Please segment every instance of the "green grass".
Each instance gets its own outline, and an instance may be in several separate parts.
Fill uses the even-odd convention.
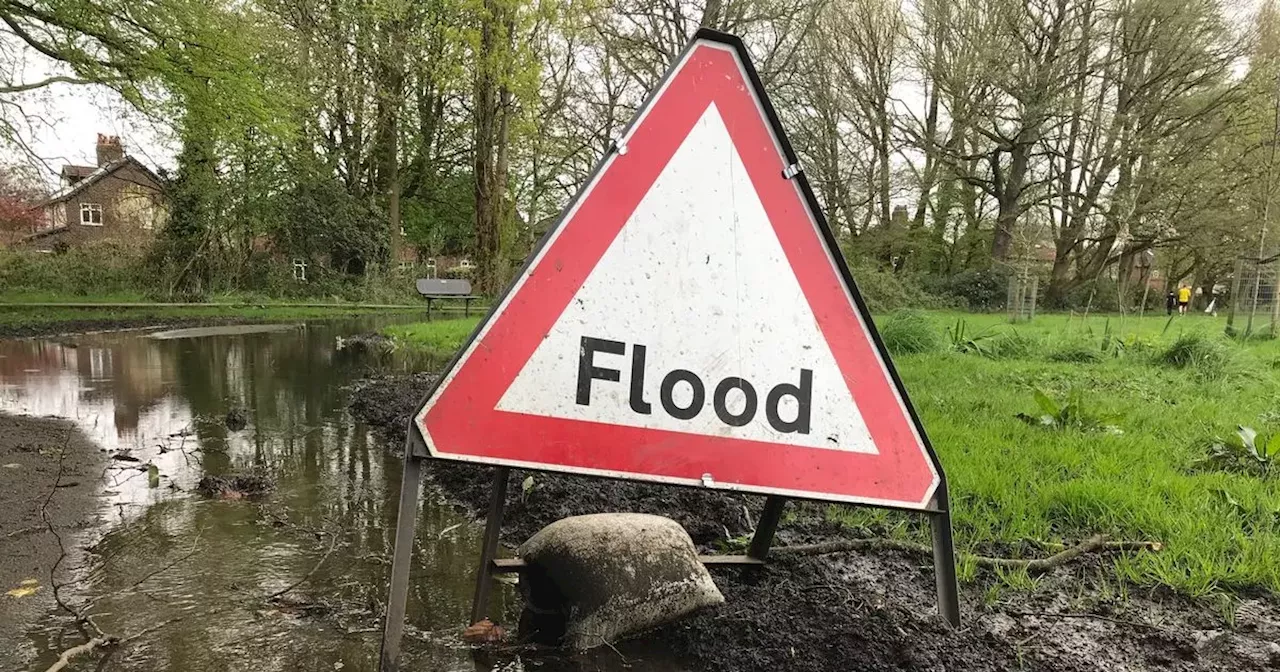
[[[381,332],[395,339],[400,346],[408,350],[423,353],[432,357],[441,359],[449,357],[470,335],[479,321],[479,317],[456,318],[387,326]]]
[[[910,310],[895,311],[880,321],[879,328],[881,339],[888,351],[894,355],[916,354],[938,351],[944,347],[944,341],[941,334],[935,329],[929,317],[920,311]]]
[[[1280,595],[1280,479],[1192,468],[1204,454],[1207,438],[1231,433],[1240,424],[1268,433],[1280,429],[1280,341],[1234,342],[1221,336],[1225,320],[1196,314],[1178,318],[1044,315],[1013,330],[1001,316],[932,312],[923,315],[942,339],[942,348],[895,356],[895,362],[946,469],[952,493],[956,542],[962,552],[997,554],[1042,553],[1038,542],[1073,542],[1101,532],[1126,540],[1153,540],[1165,544],[1161,552],[1106,555],[1122,584],[1167,586],[1190,595],[1257,589]],[[1036,427],[1015,418],[1018,413],[1037,414],[1036,390],[1061,400],[1073,389],[1081,390],[1086,407],[1112,417],[1120,432]],[[823,507],[830,517],[872,533],[922,538],[926,531],[921,519],[877,510]],[[476,323],[475,319],[442,321],[387,330],[403,340],[445,352],[464,340]],[[955,344],[946,335],[962,319],[969,339]],[[912,325],[909,342],[932,341]],[[973,576],[973,564],[961,562],[963,575]]]

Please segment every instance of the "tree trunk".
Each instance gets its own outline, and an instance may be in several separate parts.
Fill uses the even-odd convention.
[[[481,25],[479,49],[477,53],[477,71],[474,98],[474,157],[473,166],[475,190],[475,247],[477,272],[474,289],[481,294],[492,294],[498,290],[498,270],[501,242],[500,237],[501,185],[497,184],[495,149],[499,111],[497,98],[498,88],[496,73],[497,30],[501,23],[501,8],[496,0],[485,0]]]

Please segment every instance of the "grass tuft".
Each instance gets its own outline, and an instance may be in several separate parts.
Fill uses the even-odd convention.
[[[1010,330],[998,333],[988,338],[981,353],[989,359],[1002,360],[1027,358],[1039,351],[1041,345],[1039,339],[1024,332],[1016,330]]]
[[[1182,369],[1192,369],[1200,376],[1206,379],[1219,379],[1225,376],[1232,359],[1230,350],[1224,343],[1199,332],[1188,332],[1182,334],[1171,344],[1158,354],[1157,361],[1166,366]]]
[[[1061,343],[1048,353],[1047,359],[1054,362],[1077,363],[1096,363],[1102,361],[1104,355],[1100,349],[1087,341],[1074,340],[1069,342]]]
[[[879,324],[879,332],[882,342],[892,355],[907,355],[941,351],[944,343],[941,333],[936,330],[928,317],[919,311],[903,310],[892,314]]]

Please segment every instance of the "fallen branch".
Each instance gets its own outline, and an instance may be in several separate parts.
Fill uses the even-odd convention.
[[[1162,546],[1157,542],[1108,542],[1106,535],[1096,535],[1076,545],[1067,547],[1049,557],[1032,559],[1001,558],[964,554],[969,559],[979,566],[991,568],[1025,570],[1029,572],[1045,572],[1069,562],[1083,555],[1105,549],[1127,550],[1135,548],[1158,550]],[[819,555],[855,551],[878,550],[894,550],[917,554],[932,555],[934,549],[930,545],[900,540],[879,538],[875,539],[847,539],[802,545],[775,547],[772,552],[778,554],[805,555]]]
[[[112,649],[126,646],[164,628],[193,616],[203,618],[239,606],[250,606],[260,600],[268,601],[284,595],[311,579],[332,554],[338,544],[338,533],[331,534],[330,543],[326,551],[313,567],[301,578],[284,588],[259,598],[253,598],[243,605],[228,605],[203,612],[198,615],[184,614],[170,618],[123,637],[107,634],[97,624],[88,610],[102,598],[116,596],[135,590],[155,576],[192,557],[199,549],[199,543],[203,530],[198,530],[189,551],[175,560],[144,575],[128,587],[89,601],[78,612],[58,599],[59,605],[74,616],[78,625],[87,625],[97,634],[84,643],[66,650],[46,672],[56,672],[65,668],[73,658],[96,649]]]
[[[161,567],[146,574],[127,587],[89,600],[76,614],[77,619],[82,620],[86,618],[85,614],[100,600],[126,594],[131,591],[137,589],[142,585],[159,574],[168,570],[192,557],[200,550],[198,545],[203,532],[203,528],[197,530],[196,535],[192,542],[191,547],[187,553]]]
[[[71,659],[100,647],[108,646],[115,641],[109,638],[95,637],[86,642],[63,651],[58,660],[45,671],[48,672],[56,672],[63,669],[69,665]]]
[[[330,556],[336,547],[338,536],[336,533],[331,535],[331,542],[328,549],[315,565],[302,577],[285,588],[272,593],[263,597],[262,599],[268,601],[281,596],[291,591],[310,579],[319,569]]]
[[[1115,624],[1149,629],[1164,632],[1169,632],[1166,628],[1153,624],[1137,621],[1120,619],[1097,614],[1064,612],[1053,613],[1049,612],[1005,611],[1004,613],[1015,616],[1057,619],[1082,619],[1103,621]]]
[[[1163,543],[1158,541],[1131,541],[1122,540],[1118,541],[1106,541],[1099,550],[1116,551],[1143,551],[1158,552],[1163,550]],[[1056,542],[1037,541],[1031,542],[1047,550],[1056,552],[1068,549],[1068,545]]]
[[[50,569],[50,584],[53,597],[59,608],[73,615],[77,615],[76,611],[66,604],[60,593],[62,586],[57,580],[58,569],[67,557],[67,552],[62,539],[55,527],[49,513],[49,505],[59,488],[64,471],[66,453],[71,439],[72,430],[68,428],[58,455],[58,467],[53,486],[41,505],[40,515],[48,532],[54,536],[59,549],[59,555]]]
[[[38,526],[31,526],[12,531],[5,534],[3,538],[7,539],[30,533],[41,531],[46,528],[42,525]]]

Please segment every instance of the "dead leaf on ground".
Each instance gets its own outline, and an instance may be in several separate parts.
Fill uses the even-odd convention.
[[[464,629],[462,636],[464,642],[476,644],[499,642],[503,640],[505,636],[505,630],[500,626],[495,624],[489,620],[485,619]]]
[[[10,590],[6,592],[7,597],[20,598],[27,597],[35,593],[40,589],[39,582],[37,579],[27,579],[20,582],[19,587]]]

